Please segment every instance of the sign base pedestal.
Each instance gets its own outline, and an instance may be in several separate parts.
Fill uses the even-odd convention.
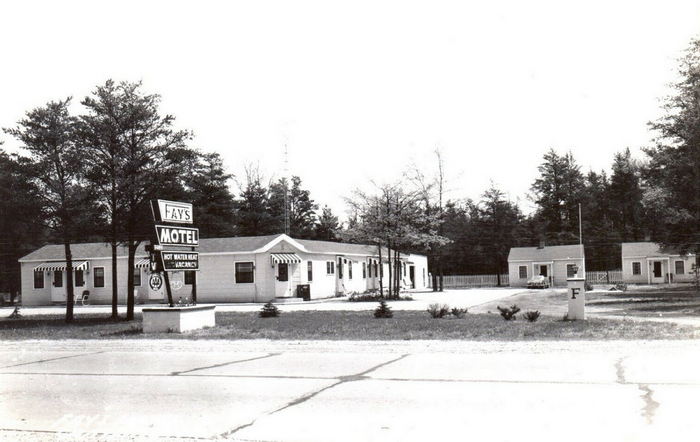
[[[568,278],[567,282],[568,307],[567,320],[585,320],[585,278]]]
[[[215,305],[207,306],[165,307],[143,308],[143,333],[166,333],[168,332],[181,333],[192,330],[215,326]]]

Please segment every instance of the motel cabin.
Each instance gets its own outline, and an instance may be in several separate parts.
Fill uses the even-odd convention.
[[[379,289],[379,273],[388,278],[388,257],[386,249],[382,251],[382,264],[376,246],[322,241],[295,239],[283,234],[264,236],[199,239],[199,271],[169,272],[174,301],[191,299],[193,284],[196,280],[197,301],[201,303],[282,302],[297,298],[299,285],[308,288],[310,299],[326,298]],[[66,302],[66,264],[63,245],[47,245],[20,259],[22,300],[24,305],[47,305]],[[112,265],[110,245],[105,243],[72,244],[75,293],[76,297],[88,290],[89,304],[110,304],[112,299]],[[155,290],[149,286],[149,262],[143,243],[136,250],[134,275],[135,299],[140,303],[161,303],[168,299],[164,287]],[[409,289],[425,289],[428,285],[427,259],[424,255],[409,254],[400,256],[400,271],[402,287]],[[117,276],[119,303],[126,303],[127,281],[127,247],[119,247],[117,255]]]
[[[582,274],[585,258],[583,245],[568,245],[546,246],[542,244],[538,247],[514,247],[510,249],[508,260],[510,287],[526,287],[529,279],[539,275],[546,277],[550,286],[566,286],[568,278]]]
[[[693,266],[696,261],[695,254],[682,254],[671,248],[665,248],[655,242],[631,242],[622,244],[621,249],[622,271],[622,278],[625,283],[636,284],[658,284],[678,282],[692,282],[694,277]]]

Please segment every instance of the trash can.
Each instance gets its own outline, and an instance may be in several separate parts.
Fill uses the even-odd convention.
[[[303,298],[304,301],[310,301],[310,285],[308,284],[301,284],[297,285],[297,297]]]

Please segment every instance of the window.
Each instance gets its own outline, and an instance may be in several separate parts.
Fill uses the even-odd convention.
[[[367,269],[366,262],[363,262],[362,265],[362,278],[365,279],[367,278]]]
[[[191,271],[185,271],[184,274],[184,284],[187,285],[194,285],[194,284],[196,280],[196,271],[195,271],[189,270]]]
[[[373,261],[371,260],[369,261],[368,270],[368,277],[371,278],[372,278],[372,271]]]
[[[375,279],[379,274],[379,272],[378,263],[376,259],[374,262],[374,271]]]
[[[641,273],[641,263],[639,262],[633,262],[632,265],[632,274],[635,275],[640,275]]]
[[[519,278],[522,279],[527,279],[527,266],[519,266]]]
[[[235,265],[235,283],[254,283],[254,262],[236,262]]]
[[[405,278],[406,274],[406,270],[407,266],[406,263],[402,263],[403,271],[403,275]]]
[[[338,259],[338,264],[337,268],[338,276],[339,279],[343,279],[343,259],[341,258]]]
[[[333,261],[329,261],[325,264],[327,264],[327,274],[330,275],[335,273],[335,269],[334,268],[335,263]]]
[[[135,287],[141,286],[141,269],[137,269],[139,268],[135,269],[134,268],[133,283]]]
[[[58,271],[54,271],[54,278],[53,283],[54,287],[62,287],[63,285],[63,272],[59,270]]]
[[[84,271],[82,270],[75,270],[75,282],[74,282],[76,287],[83,287],[84,285]]]
[[[44,276],[43,271],[39,270],[35,270],[34,273],[34,288],[37,289],[43,289],[44,287]]]
[[[567,273],[567,277],[570,278],[576,276],[575,265],[576,264],[568,264],[566,265]]]
[[[675,261],[675,273],[678,275],[683,275],[684,273],[684,261]]]
[[[308,282],[312,282],[313,280],[313,270],[312,261],[308,261],[307,266],[307,278]]]
[[[278,281],[288,281],[288,264],[286,263],[278,263],[277,268],[278,266]]]
[[[352,263],[353,265],[352,261],[348,261],[348,278],[351,279],[352,279],[353,275],[352,270],[353,268]]]
[[[93,286],[97,288],[100,287],[104,287],[105,281],[104,267],[96,267],[94,268],[93,277]]]

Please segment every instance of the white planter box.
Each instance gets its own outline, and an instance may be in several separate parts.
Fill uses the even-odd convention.
[[[191,330],[215,326],[215,305],[207,306],[171,307],[143,308],[143,333],[149,333],[173,332],[180,333]]]

